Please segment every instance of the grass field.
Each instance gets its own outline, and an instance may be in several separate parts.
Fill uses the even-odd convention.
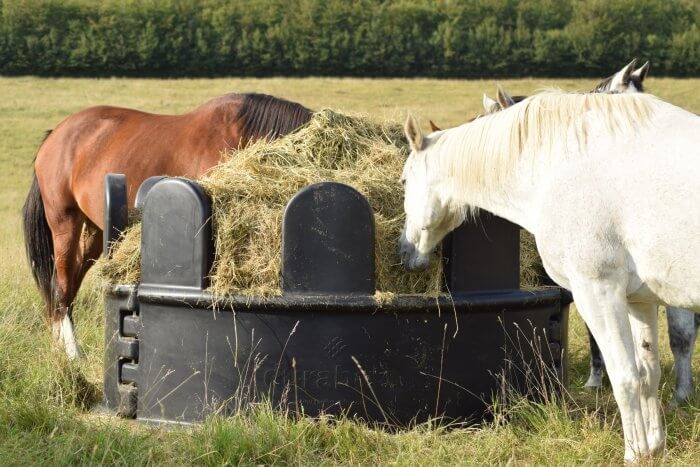
[[[609,389],[596,394],[581,390],[586,375],[588,354],[585,335],[577,314],[572,316],[570,359],[572,368],[569,394],[561,402],[539,405],[524,403],[503,410],[509,415],[509,424],[498,421],[479,428],[448,430],[425,426],[393,435],[350,421],[294,421],[260,408],[227,420],[212,420],[197,428],[159,428],[94,415],[88,410],[100,396],[102,344],[102,312],[100,298],[90,282],[82,289],[76,311],[77,328],[87,359],[73,365],[54,352],[39,312],[39,299],[25,262],[20,226],[20,210],[30,182],[32,159],[45,130],[52,128],[65,116],[89,105],[110,104],[166,113],[184,112],[208,99],[232,91],[257,91],[283,96],[316,109],[327,107],[368,114],[377,118],[402,119],[408,110],[419,116],[426,127],[428,117],[443,127],[458,124],[480,111],[482,91],[494,94],[494,81],[472,81],[324,79],[245,79],[181,80],[0,78],[0,244],[0,465],[32,463],[51,464],[93,463],[126,464],[260,464],[283,463],[328,464],[528,464],[619,463],[622,459],[622,437],[616,410]],[[700,399],[688,406],[665,413],[669,434],[665,462],[700,465]],[[649,79],[647,90],[692,111],[700,112],[700,80]],[[592,88],[593,80],[503,80],[502,84],[513,94],[526,94],[549,86],[578,91]],[[672,361],[662,318],[663,398],[667,402],[672,388]]]

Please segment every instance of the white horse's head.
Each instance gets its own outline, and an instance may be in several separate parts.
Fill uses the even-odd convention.
[[[598,86],[594,89],[594,92],[632,93],[644,92],[644,88],[643,83],[648,73],[650,66],[649,60],[641,67],[634,69],[638,60],[634,59],[631,62],[616,73],[608,78],[600,82]]]
[[[495,100],[483,93],[482,104],[484,109],[485,115],[491,114],[507,108],[525,99],[525,96],[517,96],[513,97],[504,89],[498,84],[496,98]]]
[[[410,270],[419,270],[428,267],[430,255],[446,234],[461,224],[465,215],[458,209],[454,209],[449,200],[449,191],[445,179],[439,180],[429,174],[435,172],[428,170],[432,157],[440,157],[431,153],[444,131],[437,131],[424,136],[415,118],[408,116],[404,129],[411,151],[404,167],[401,180],[404,185],[404,207],[406,215],[406,221],[400,240],[399,250],[405,267]]]
[[[483,93],[482,102],[484,113],[472,118],[468,121],[472,121],[482,116],[492,114],[505,109],[525,99],[527,96],[512,96],[500,86],[497,86],[497,99],[493,99]],[[442,131],[441,128],[431,120],[429,121],[432,132]]]
[[[430,120],[432,132],[425,136],[414,118],[409,115],[403,128],[412,151],[405,164],[401,180],[404,185],[404,205],[406,220],[400,241],[400,252],[404,265],[412,271],[427,267],[431,253],[444,237],[463,222],[467,208],[463,205],[455,204],[453,180],[449,177],[438,177],[438,170],[428,170],[439,162],[436,158],[441,157],[436,148],[444,132]],[[472,118],[469,122],[477,120],[484,116],[495,113],[512,106],[524,99],[524,96],[511,97],[500,85],[497,89],[497,100],[491,100],[484,94],[485,113]]]

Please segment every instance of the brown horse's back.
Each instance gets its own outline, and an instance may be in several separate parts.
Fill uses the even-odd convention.
[[[105,173],[122,173],[127,176],[129,201],[133,203],[137,189],[145,178],[155,175],[197,177],[218,162],[223,151],[239,146],[241,136],[235,123],[242,100],[237,94],[213,100],[189,113],[181,115],[159,115],[123,108],[103,106],[89,108],[67,118],[58,125],[42,146],[37,156],[35,167],[44,198],[65,201],[57,210],[79,208],[93,224],[101,229],[103,220],[102,186]],[[49,183],[50,179],[62,183]]]

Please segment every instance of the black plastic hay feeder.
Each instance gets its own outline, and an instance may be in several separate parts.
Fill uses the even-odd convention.
[[[443,247],[447,282],[453,296],[438,299],[415,296],[399,296],[389,304],[379,305],[374,298],[374,217],[364,197],[349,186],[328,182],[305,187],[289,202],[283,223],[282,296],[273,298],[215,297],[206,291],[214,251],[209,198],[194,181],[161,177],[147,180],[137,195],[137,206],[142,207],[141,282],[134,286],[113,286],[106,296],[105,406],[123,416],[152,421],[196,422],[213,413],[226,414],[254,401],[269,400],[277,407],[312,416],[342,413],[375,422],[404,425],[440,416],[447,420],[480,421],[505,378],[511,386],[528,393],[531,381],[540,381],[543,372],[565,380],[568,294],[559,288],[519,291],[519,228],[495,216],[482,215],[480,221],[459,227]],[[125,177],[111,174],[106,176],[105,247],[123,230],[127,219]]]

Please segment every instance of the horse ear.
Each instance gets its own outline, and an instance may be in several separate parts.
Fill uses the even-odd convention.
[[[639,81],[639,82],[643,82],[645,79],[648,73],[650,66],[650,62],[648,61],[645,63],[639,68],[634,71],[631,75],[632,78]]]
[[[512,97],[499,85],[497,87],[497,99],[498,103],[503,110],[511,106],[515,103]]]
[[[623,85],[628,85],[631,79],[631,75],[637,62],[637,58],[635,58],[618,73],[620,76],[620,80]]]
[[[413,151],[420,151],[423,146],[423,136],[422,131],[420,127],[413,116],[409,114],[405,123],[404,128],[405,135],[408,141],[409,145]]]
[[[483,94],[482,103],[484,110],[487,114],[493,113],[499,110],[499,105],[497,101],[489,97],[485,94]]]
[[[431,129],[432,133],[433,132],[441,131],[441,127],[440,129],[431,119],[429,122]]]

